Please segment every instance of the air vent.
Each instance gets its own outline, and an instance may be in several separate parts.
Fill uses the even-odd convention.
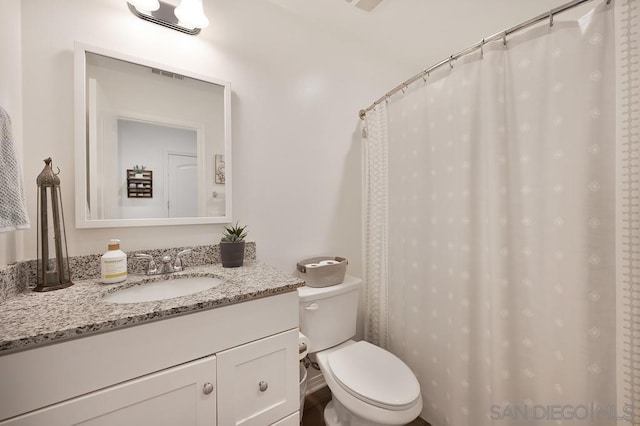
[[[364,11],[369,12],[373,11],[382,1],[383,0],[346,0],[347,2],[360,9]]]
[[[173,73],[166,71],[154,68],[152,68],[151,71],[154,74],[156,74],[171,78],[182,80],[184,79],[184,76],[183,76],[179,74]]]

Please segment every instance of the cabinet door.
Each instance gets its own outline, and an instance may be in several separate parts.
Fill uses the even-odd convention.
[[[231,425],[262,426],[271,424],[297,411],[299,403],[299,362],[297,353],[298,341],[298,331],[295,329],[234,348],[217,354],[218,406],[218,424],[227,426]]]
[[[215,425],[216,417],[215,383],[216,365],[215,355],[155,373],[38,410],[0,423],[1,426],[54,426],[61,425],[105,426],[120,425],[125,426],[144,425],[165,426]]]

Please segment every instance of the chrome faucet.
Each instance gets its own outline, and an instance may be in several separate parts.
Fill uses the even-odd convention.
[[[182,256],[192,253],[192,249],[187,249],[179,252],[174,259],[167,253],[161,257],[159,266],[151,255],[143,253],[136,254],[136,258],[148,260],[148,267],[145,275],[150,275],[165,274],[182,271],[184,268],[184,263]]]
[[[148,263],[148,267],[146,273],[146,275],[154,275],[158,273],[158,267],[154,260],[152,256],[147,254],[142,253],[138,253],[137,255],[136,253],[136,258],[147,260],[149,261]]]
[[[183,259],[182,261],[182,256],[193,253],[191,249],[186,249],[181,251],[176,255],[176,257],[173,266],[173,272],[178,272],[183,270],[184,268]]]

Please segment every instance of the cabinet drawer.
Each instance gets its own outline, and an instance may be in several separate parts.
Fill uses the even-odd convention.
[[[216,360],[214,355],[206,358],[181,365],[82,396],[4,421],[0,422],[0,426],[65,426],[69,425],[102,426],[120,425],[195,426],[214,425],[216,420],[215,389]]]
[[[297,348],[298,344],[298,330],[294,329],[289,331],[234,348],[217,354],[218,414],[218,425],[251,425],[262,426],[271,424],[297,411],[299,402],[299,389],[298,378],[299,372]]]

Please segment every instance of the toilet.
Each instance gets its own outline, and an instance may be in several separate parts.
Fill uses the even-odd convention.
[[[324,412],[325,423],[330,426],[404,425],[415,419],[422,411],[422,398],[418,381],[408,366],[393,354],[367,342],[350,340],[355,334],[359,292],[362,285],[362,279],[347,275],[341,284],[319,288],[305,286],[298,288],[300,320],[300,331],[310,339],[309,352],[316,360],[332,394],[332,399],[327,405]]]

